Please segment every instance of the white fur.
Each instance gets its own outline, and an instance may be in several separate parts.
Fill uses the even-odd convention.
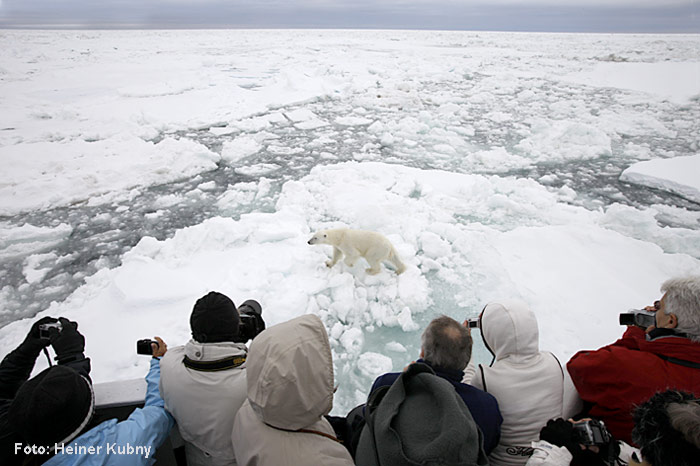
[[[373,275],[380,272],[381,261],[390,261],[394,266],[397,274],[401,274],[406,268],[398,256],[391,242],[384,236],[376,232],[338,228],[340,229],[323,230],[315,233],[307,243],[311,245],[318,244],[327,244],[333,246],[333,259],[325,263],[329,267],[333,267],[344,255],[344,261],[348,266],[353,267],[359,257],[364,257],[371,267],[366,272]]]

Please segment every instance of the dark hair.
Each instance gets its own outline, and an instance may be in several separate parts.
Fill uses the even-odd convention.
[[[453,370],[464,370],[468,363],[471,357],[472,347],[472,339],[467,328],[448,316],[443,315],[432,320],[422,334],[422,348],[424,360],[435,366]]]
[[[632,432],[632,439],[640,448],[644,459],[654,466],[696,466],[700,457],[700,409],[698,397],[691,393],[673,390],[657,393],[648,400],[637,407],[634,412],[635,427]]]

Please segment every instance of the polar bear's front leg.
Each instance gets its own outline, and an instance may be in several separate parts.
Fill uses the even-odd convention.
[[[328,261],[326,261],[326,266],[330,268],[334,266],[343,255],[342,251],[336,247],[334,245],[333,247],[333,256],[332,260]]]

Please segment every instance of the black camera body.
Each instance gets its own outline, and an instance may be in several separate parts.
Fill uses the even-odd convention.
[[[631,309],[626,313],[621,313],[619,316],[619,321],[620,325],[635,325],[641,328],[645,329],[652,325],[656,325],[655,312],[636,309]]]
[[[468,328],[480,328],[480,319],[478,318],[469,318],[468,320],[467,318]]]
[[[60,322],[53,322],[49,323],[39,324],[39,338],[49,340],[51,335],[51,329],[55,328],[58,332],[62,332],[62,326]]]
[[[611,441],[612,437],[602,421],[598,420],[588,420],[573,424],[573,440],[578,444],[590,446],[596,445],[599,446],[606,445]]]
[[[153,355],[153,349],[151,344],[154,343],[159,346],[157,341],[148,339],[141,339],[137,341],[136,350],[137,354],[146,355]]]
[[[245,300],[237,309],[239,313],[240,321],[238,335],[234,342],[241,343],[245,343],[254,338],[265,329],[265,323],[261,316],[262,309],[260,304],[254,300]]]

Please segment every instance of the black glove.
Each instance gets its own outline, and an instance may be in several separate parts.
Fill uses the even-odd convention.
[[[63,317],[58,319],[62,326],[61,332],[51,333],[51,344],[56,354],[56,360],[61,364],[75,360],[80,355],[84,352],[85,339],[83,335],[78,332],[78,324]]]
[[[44,348],[49,346],[51,343],[49,339],[43,338],[40,337],[39,327],[44,324],[51,323],[55,323],[59,321],[52,317],[44,317],[33,324],[23,343],[25,345],[39,351]],[[57,329],[53,329],[52,331],[57,331]]]
[[[561,418],[548,421],[545,427],[540,430],[540,439],[561,447],[566,447],[573,456],[571,463],[573,465],[600,466],[612,465],[619,454],[620,448],[618,443],[611,435],[609,442],[605,444],[596,444],[600,452],[595,452],[587,448],[583,448],[574,438],[574,424]]]
[[[599,445],[599,453],[597,453],[597,457],[603,464],[608,465],[614,465],[616,460],[619,456],[620,452],[620,446],[618,441],[617,441],[611,436],[610,440],[604,445]]]
[[[540,439],[560,447],[566,447],[572,454],[576,454],[582,449],[574,442],[573,435],[573,424],[570,422],[561,418],[549,420],[544,428],[542,428],[540,432]]]

